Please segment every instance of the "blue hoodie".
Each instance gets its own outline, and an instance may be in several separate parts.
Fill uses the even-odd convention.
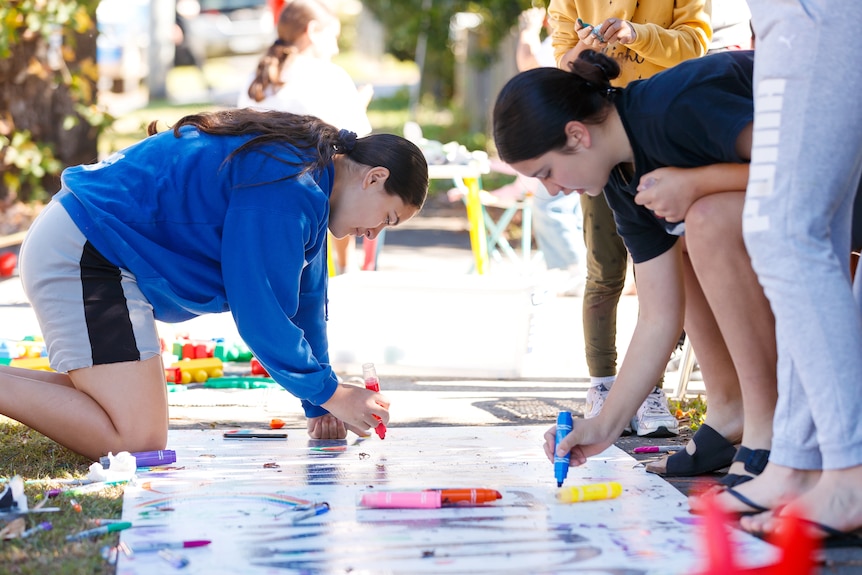
[[[178,138],[171,131],[152,136],[96,164],[72,167],[62,172],[62,189],[56,196],[93,246],[114,264],[135,274],[139,287],[153,307],[156,319],[173,323],[207,313],[231,312],[241,337],[273,378],[286,389],[301,399],[308,418],[327,413],[320,405],[332,397],[338,382],[329,364],[325,320],[327,270],[325,246],[334,168],[331,164],[320,172],[294,177],[306,163],[304,152],[288,144],[271,143],[237,155],[225,163],[230,153],[254,136],[211,136],[186,125]]]

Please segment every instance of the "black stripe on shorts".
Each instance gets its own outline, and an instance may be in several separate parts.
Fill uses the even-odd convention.
[[[121,281],[121,271],[97,251],[88,240],[84,247],[80,263],[84,311],[94,365],[98,365],[140,360],[140,353],[138,349],[126,300]]]

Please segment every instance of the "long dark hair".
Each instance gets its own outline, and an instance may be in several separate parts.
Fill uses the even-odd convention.
[[[171,128],[178,138],[183,126],[192,126],[205,133],[217,135],[254,135],[231,153],[226,162],[236,155],[270,143],[289,144],[307,153],[310,158],[294,176],[323,169],[331,162],[336,154],[343,154],[353,162],[373,167],[380,166],[387,168],[390,173],[383,187],[388,194],[399,197],[407,205],[421,209],[426,199],[429,181],[427,163],[420,149],[404,138],[389,134],[374,134],[360,138],[348,130],[341,130],[313,116],[292,114],[287,112],[246,109],[230,109],[184,116]],[[148,136],[157,133],[156,122],[148,125]]]
[[[618,89],[611,86],[610,81],[619,76],[620,68],[615,60],[599,52],[585,49],[570,66],[571,72],[549,67],[536,68],[520,73],[507,82],[498,95],[493,114],[493,135],[498,154],[503,161],[511,163],[534,159],[552,150],[565,149],[566,143],[565,126],[568,121],[580,121],[586,124],[599,124],[606,118],[612,104],[613,97]]]
[[[280,13],[277,25],[278,38],[269,48],[259,61],[254,78],[248,89],[248,95],[253,101],[260,102],[265,99],[270,88],[276,90],[284,84],[281,79],[282,70],[289,58],[300,51],[297,45],[297,41],[306,31],[311,21],[318,21],[324,26],[332,24],[338,21],[337,16],[326,6],[316,0],[291,0],[284,7]]]

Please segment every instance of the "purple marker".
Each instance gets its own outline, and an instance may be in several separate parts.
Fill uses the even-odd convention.
[[[22,538],[26,538],[31,536],[41,531],[50,531],[52,528],[52,522],[44,522],[37,525],[22,532],[19,537]]]
[[[130,453],[136,458],[136,467],[149,467],[170,464],[176,462],[176,453],[172,450],[160,450],[153,451]],[[107,470],[110,466],[110,459],[107,455],[100,458],[101,466]]]

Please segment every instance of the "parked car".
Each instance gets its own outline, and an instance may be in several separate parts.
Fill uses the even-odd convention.
[[[194,51],[206,57],[222,56],[233,54],[251,54],[264,52],[276,38],[276,31],[272,11],[267,0],[179,0],[177,4],[177,16],[189,43]]]

